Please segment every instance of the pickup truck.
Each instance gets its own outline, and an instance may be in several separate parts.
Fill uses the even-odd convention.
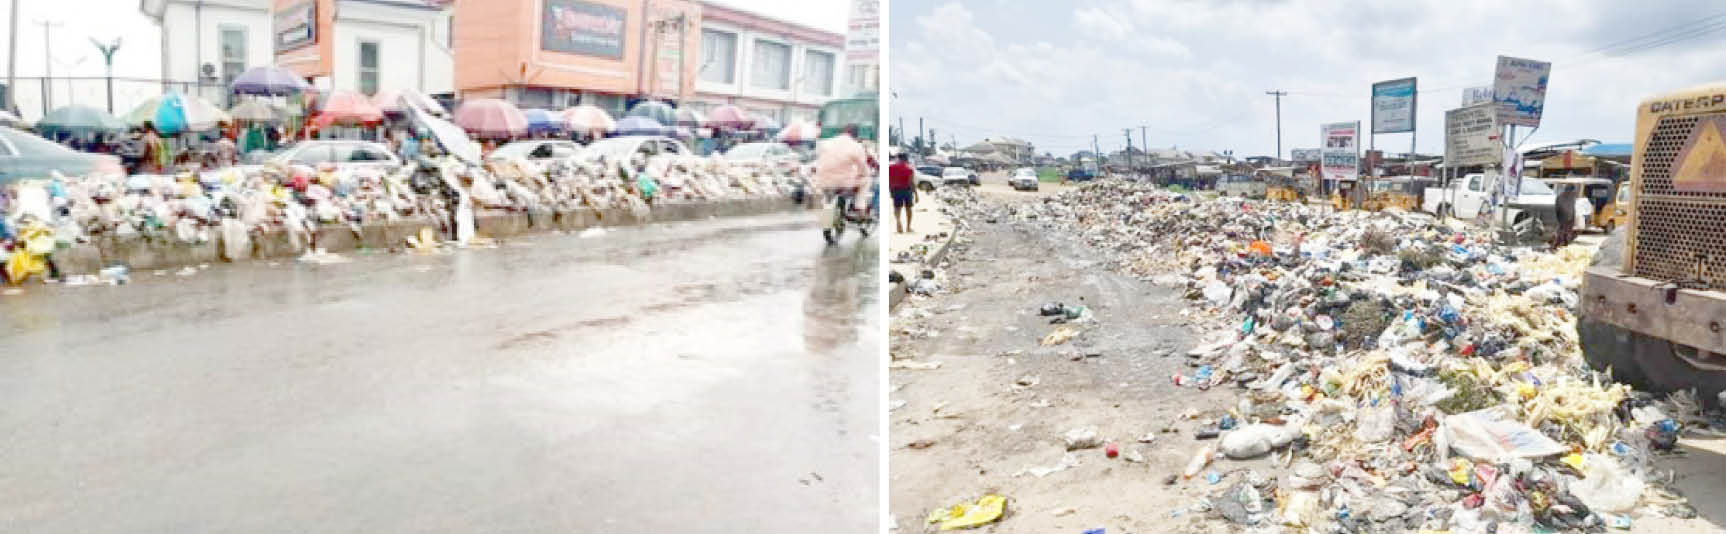
[[[1520,190],[1504,202],[1499,212],[1490,213],[1492,220],[1504,222],[1518,236],[1527,239],[1541,238],[1556,227],[1556,194],[1550,187],[1534,177],[1525,177],[1521,182]],[[1442,217],[1446,216],[1464,219],[1473,219],[1491,210],[1490,201],[1501,175],[1476,173],[1463,176],[1444,187],[1430,187],[1425,190],[1422,200],[1422,211]]]

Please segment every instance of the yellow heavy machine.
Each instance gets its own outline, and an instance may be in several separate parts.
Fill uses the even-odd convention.
[[[1300,202],[1302,195],[1293,177],[1278,175],[1271,175],[1266,177],[1266,200],[1271,201]]]
[[[1596,368],[1609,369],[1615,379],[1654,391],[1674,391],[1694,388],[1703,402],[1718,406],[1720,393],[1726,389],[1726,82],[1649,98],[1638,107],[1627,198],[1616,195],[1633,205],[1627,212],[1629,222],[1610,235],[1584,273],[1577,329],[1585,358]]]

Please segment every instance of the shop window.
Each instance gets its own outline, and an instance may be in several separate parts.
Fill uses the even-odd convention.
[[[833,92],[834,66],[835,59],[833,53],[811,50],[806,52],[803,79],[803,88],[806,93],[819,96],[831,96]]]
[[[753,65],[751,72],[751,85],[757,88],[766,89],[789,90],[790,86],[791,58],[791,49],[789,45],[769,41],[757,40],[754,47]]]
[[[379,46],[378,42],[360,42],[359,47],[359,70],[358,74],[359,90],[367,96],[374,96],[379,91]]]
[[[735,76],[737,37],[734,33],[705,29],[702,32],[701,64],[699,78],[703,81],[728,84],[735,83]]]

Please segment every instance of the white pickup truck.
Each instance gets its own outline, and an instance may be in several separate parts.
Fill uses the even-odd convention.
[[[1500,178],[1498,174],[1477,174],[1466,175],[1453,181],[1446,187],[1431,187],[1426,189],[1422,201],[1422,210],[1435,215],[1471,219],[1481,216],[1483,211],[1491,211],[1490,200]],[[1539,222],[1534,229],[1523,228],[1517,233],[1544,233],[1556,225],[1556,193],[1544,183],[1534,177],[1524,177],[1519,190],[1500,207],[1502,211],[1490,214],[1492,219],[1501,221],[1513,227],[1523,227],[1525,222]]]

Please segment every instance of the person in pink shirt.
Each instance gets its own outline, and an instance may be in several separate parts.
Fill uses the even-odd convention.
[[[838,197],[838,201],[842,203],[838,208],[846,209],[843,203],[854,197],[866,183],[870,173],[867,150],[856,140],[857,126],[848,124],[840,135],[820,142],[816,150],[814,187]]]

